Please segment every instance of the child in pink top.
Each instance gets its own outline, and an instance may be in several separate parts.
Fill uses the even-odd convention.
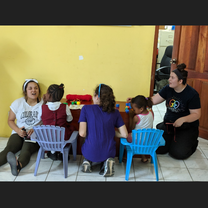
[[[131,130],[136,129],[134,130],[141,129],[153,128],[153,124],[154,116],[153,112],[151,108],[152,106],[152,102],[150,97],[147,98],[141,95],[139,95],[134,98],[131,99],[131,105],[133,110],[130,110],[129,113],[129,127]],[[132,139],[131,132],[128,136],[127,140],[128,142],[132,142]],[[142,162],[146,162],[149,160],[144,156],[146,155],[142,155]]]

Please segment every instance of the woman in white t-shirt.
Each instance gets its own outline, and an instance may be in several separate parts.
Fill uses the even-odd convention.
[[[23,91],[24,97],[20,98],[16,100],[11,104],[8,119],[8,124],[12,130],[12,133],[4,150],[0,154],[0,166],[8,162],[11,167],[11,171],[13,175],[17,176],[20,170],[28,164],[31,156],[34,152],[38,151],[39,147],[38,143],[31,142],[30,137],[33,132],[33,126],[41,124],[41,117],[42,111],[41,107],[43,103],[43,101],[40,96],[40,88],[37,80],[33,79],[26,79],[23,85]],[[15,153],[21,150],[18,160],[15,156]]]

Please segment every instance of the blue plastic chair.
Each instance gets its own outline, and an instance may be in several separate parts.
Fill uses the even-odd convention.
[[[124,151],[124,147],[126,147],[127,152],[127,156],[126,171],[125,180],[128,181],[133,155],[151,155],[151,163],[154,163],[155,172],[156,176],[156,180],[158,181],[158,171],[157,158],[156,151],[159,146],[163,146],[165,145],[165,141],[162,136],[164,131],[163,130],[155,129],[140,129],[136,130],[132,130],[132,143],[129,143],[125,138],[121,138],[120,142],[119,159],[119,163],[123,162],[122,161]]]
[[[65,129],[64,127],[45,125],[39,125],[33,127],[35,134],[31,139],[32,140],[36,141],[39,145],[40,146],[37,157],[35,170],[34,175],[35,176],[36,176],[40,161],[40,159],[44,159],[45,151],[58,151],[62,153],[63,155],[63,159],[64,177],[66,178],[68,174],[68,155],[71,147],[72,145],[73,159],[76,160],[77,149],[77,145],[78,131],[73,131],[73,132],[69,140],[64,141],[65,135]]]

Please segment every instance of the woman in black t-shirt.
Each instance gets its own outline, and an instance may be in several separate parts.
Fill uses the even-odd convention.
[[[162,123],[157,124],[156,128],[164,130],[163,136],[166,142],[165,146],[162,146],[157,149],[157,154],[164,154],[168,152],[173,157],[177,159],[185,159],[194,153],[197,147],[198,143],[197,139],[199,134],[198,125],[199,127],[199,119],[201,115],[201,109],[200,100],[198,92],[186,83],[187,77],[188,72],[184,70],[187,66],[184,64],[179,64],[176,69],[171,72],[169,80],[169,84],[162,89],[157,94],[152,97],[153,105],[166,101],[167,110]]]

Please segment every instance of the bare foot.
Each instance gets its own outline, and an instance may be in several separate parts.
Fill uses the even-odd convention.
[[[148,162],[148,157],[147,159],[145,155],[142,155],[142,157],[141,162],[145,163]]]

